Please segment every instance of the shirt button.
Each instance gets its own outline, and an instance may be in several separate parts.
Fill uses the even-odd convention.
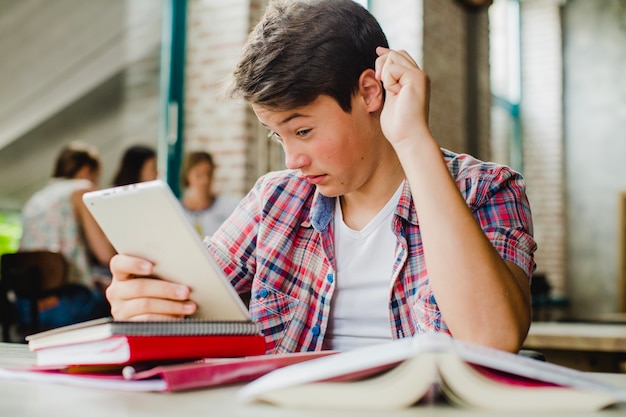
[[[320,333],[320,329],[319,325],[317,325],[312,328],[312,333],[314,336],[318,336]]]
[[[327,278],[328,283],[333,283],[334,279],[334,277],[332,273],[328,273],[326,278]]]
[[[258,294],[259,298],[263,298],[267,297],[268,293],[268,290],[264,288],[263,288],[261,289],[260,289]]]

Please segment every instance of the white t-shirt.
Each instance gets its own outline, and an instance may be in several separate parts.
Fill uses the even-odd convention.
[[[391,339],[389,303],[392,271],[394,262],[397,239],[392,229],[392,221],[402,190],[402,184],[380,212],[361,230],[353,230],[344,224],[340,203],[336,202],[334,220],[334,238],[336,265],[336,285],[332,301],[330,318],[324,341],[324,349],[348,350],[367,345],[384,342]]]
[[[185,208],[185,212],[189,220],[202,238],[212,235],[230,215],[234,210],[240,201],[241,199],[233,195],[223,195],[219,194],[215,199],[211,206],[203,210],[196,211]]]

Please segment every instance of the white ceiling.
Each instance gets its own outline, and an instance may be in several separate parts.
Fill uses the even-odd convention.
[[[83,126],[88,123],[97,126],[97,121],[106,115],[106,108],[113,106],[121,100],[120,77],[126,66],[159,49],[161,4],[154,0],[117,0],[95,1],[73,0],[0,0],[0,77],[0,207],[19,207],[30,194],[49,178],[52,168],[51,162],[58,151],[64,135],[80,137]],[[111,135],[100,135],[106,147],[116,138]],[[69,125],[74,132],[64,132]]]

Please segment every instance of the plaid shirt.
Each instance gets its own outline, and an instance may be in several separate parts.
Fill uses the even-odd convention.
[[[316,193],[316,188],[300,178],[297,171],[282,171],[268,174],[260,178],[232,215],[212,237],[206,240],[209,251],[230,278],[233,285],[239,292],[251,291],[250,313],[265,335],[269,353],[320,350],[330,314],[331,301],[335,287],[335,264],[333,241],[333,214],[335,199]],[[533,256],[536,244],[532,237],[532,221],[523,178],[507,167],[477,160],[470,156],[441,150],[460,191],[486,235],[503,259],[517,264],[530,276],[535,266]],[[436,303],[428,278],[418,220],[408,183],[406,182],[391,226],[397,237],[392,287],[389,300],[390,322],[393,338],[399,338],[421,332],[449,332]]]

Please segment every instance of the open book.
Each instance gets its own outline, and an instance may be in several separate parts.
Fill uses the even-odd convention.
[[[276,370],[250,383],[239,391],[239,398],[244,402],[260,401],[288,407],[349,409],[390,409],[410,406],[425,398],[434,387],[452,404],[474,408],[506,411],[566,411],[597,410],[626,400],[626,390],[604,383],[582,372],[522,356],[457,341],[444,334],[421,334],[414,337],[345,352]]]

